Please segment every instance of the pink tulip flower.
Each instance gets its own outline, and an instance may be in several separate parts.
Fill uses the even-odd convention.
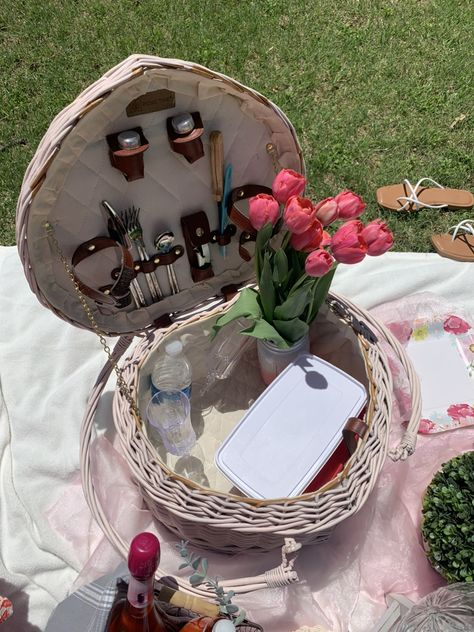
[[[323,247],[325,247],[330,246],[332,237],[331,236],[328,232],[323,230],[323,233],[321,242],[320,246]]]
[[[339,263],[354,264],[363,260],[367,253],[367,247],[362,237],[363,224],[357,220],[352,220],[342,225],[333,236],[331,240],[331,250],[334,257]]]
[[[252,225],[257,230],[259,230],[270,221],[274,226],[279,217],[280,212],[279,203],[270,194],[259,194],[249,199],[249,219]]]
[[[290,169],[283,169],[278,173],[273,182],[272,187],[273,195],[278,202],[285,204],[290,197],[300,195],[304,190],[306,183],[306,179],[300,174]]]
[[[338,217],[338,205],[333,197],[329,197],[315,205],[315,215],[317,219],[319,219],[323,226],[327,226],[334,222]]]
[[[321,277],[330,271],[334,263],[334,259],[325,249],[318,249],[310,253],[306,259],[305,266],[306,274],[312,277]]]
[[[293,234],[290,241],[291,246],[297,251],[310,252],[320,247],[323,235],[323,226],[319,220],[315,219],[308,230],[303,233],[297,234]]]
[[[314,221],[314,208],[313,204],[309,199],[296,196],[292,196],[287,200],[283,215],[286,226],[292,233],[297,234],[303,233],[309,229]]]
[[[366,206],[362,199],[356,194],[351,191],[347,190],[335,195],[335,200],[338,206],[338,218],[344,220],[350,220],[359,217],[365,210]]]
[[[376,219],[365,226],[361,234],[363,239],[367,246],[367,254],[371,256],[378,256],[383,254],[389,250],[392,246],[394,241],[392,232],[388,228],[387,224],[380,219]]]

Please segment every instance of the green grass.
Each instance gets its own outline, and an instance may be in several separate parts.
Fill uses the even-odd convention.
[[[474,212],[423,211],[406,216],[379,212],[375,202],[376,187],[428,175],[448,186],[473,189],[473,89],[474,47],[472,5],[468,0],[227,0],[223,2],[207,0],[44,0],[0,0],[0,244],[14,244],[15,207],[24,172],[52,118],[94,80],[131,53],[155,54],[198,62],[234,77],[269,97],[284,110],[295,126],[303,147],[312,195],[320,199],[348,186],[362,195],[369,204],[369,217],[384,216],[395,233],[395,250],[430,251],[429,234],[442,231]]]

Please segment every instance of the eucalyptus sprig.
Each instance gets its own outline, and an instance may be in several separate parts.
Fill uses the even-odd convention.
[[[204,585],[215,593],[220,613],[226,615],[231,619],[235,626],[239,625],[245,618],[246,612],[232,603],[232,599],[236,593],[232,590],[227,592],[220,586],[218,577],[213,578],[208,576],[208,560],[191,552],[187,549],[188,541],[181,541],[175,546],[183,560],[178,569],[191,568],[193,572],[189,579],[190,584],[194,587]]]
[[[448,582],[474,582],[474,450],[458,456],[443,464],[441,469],[433,478],[427,489],[423,502],[423,515],[422,534],[428,548],[427,555],[432,564]]]

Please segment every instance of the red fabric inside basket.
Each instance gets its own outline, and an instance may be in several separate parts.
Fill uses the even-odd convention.
[[[303,493],[314,492],[334,478],[338,474],[342,471],[350,456],[349,452],[344,441],[341,442],[324,466],[306,488]]]
[[[341,440],[341,442],[323,467],[305,489],[303,493],[308,493],[316,491],[329,482],[342,472],[351,455],[344,440]],[[365,408],[359,413],[359,418],[363,418],[366,408]],[[357,433],[355,436],[356,442],[360,439]]]

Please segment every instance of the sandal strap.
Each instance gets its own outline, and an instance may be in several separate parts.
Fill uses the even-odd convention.
[[[431,205],[423,202],[418,198],[418,194],[421,187],[422,183],[428,182],[438,188],[444,189],[444,187],[431,178],[427,177],[422,178],[413,186],[408,179],[404,179],[403,182],[410,192],[410,196],[401,196],[397,198],[397,201],[406,201],[399,210],[408,210],[411,205],[415,206],[415,210],[422,208],[440,209],[448,206],[447,204],[435,205]]]
[[[454,231],[453,233],[452,240],[454,241],[460,231],[463,231],[463,234],[471,234],[474,236],[474,219],[466,219],[461,221],[456,225],[453,226],[448,229],[448,232]]]

